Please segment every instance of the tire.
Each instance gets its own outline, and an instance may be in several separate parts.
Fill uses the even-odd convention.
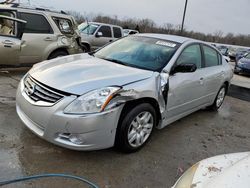
[[[53,52],[49,57],[48,59],[50,59],[48,60],[52,59],[60,57],[69,55],[68,54],[67,52],[62,50],[60,50]]]
[[[125,112],[122,116],[119,122],[118,128],[117,129],[115,145],[117,149],[121,151],[126,153],[130,153],[135,152],[141,149],[149,140],[152,134],[153,130],[156,125],[157,119],[156,111],[155,110],[150,104],[146,103],[142,103],[131,109]],[[145,117],[145,121],[143,121],[143,117]],[[130,136],[130,141],[129,139]]]
[[[82,43],[81,48],[84,54],[85,53],[90,52],[90,49],[87,47],[89,46],[87,46],[83,44]]]
[[[222,105],[224,101],[226,94],[227,89],[225,84],[223,84],[223,85],[220,89],[217,95],[213,104],[214,105],[212,105],[208,107],[209,109],[214,111],[218,111],[218,110]]]
[[[239,75],[240,74],[239,71],[235,70],[237,69],[235,67],[234,72],[235,74]]]

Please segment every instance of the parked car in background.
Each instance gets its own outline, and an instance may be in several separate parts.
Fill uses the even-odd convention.
[[[230,57],[228,57],[228,52],[229,48],[225,46],[217,46],[215,45],[216,48],[220,51],[227,62],[230,62],[231,58],[230,60]]]
[[[235,60],[236,58],[236,50],[238,49],[231,47],[230,47],[228,51],[228,55],[230,59]]]
[[[37,135],[50,142],[68,148],[78,150],[92,150],[108,148],[114,145],[124,152],[133,152],[142,148],[150,138],[155,127],[161,129],[175,121],[200,109],[206,107],[217,111],[221,107],[230,84],[233,74],[231,67],[222,57],[219,51],[206,43],[192,39],[172,35],[150,34],[139,34],[125,37],[106,46],[95,52],[69,56],[43,62],[35,65],[22,79],[17,90],[16,103],[17,113],[25,125]]]
[[[235,65],[234,72],[236,74],[244,73],[245,74],[250,74],[250,53],[246,54],[248,55],[244,55],[246,56],[242,58],[237,61]]]
[[[133,35],[133,34],[137,34],[140,32],[136,30],[127,29],[123,29],[124,36]]]
[[[239,60],[249,53],[250,51],[250,49],[245,48],[241,48],[237,50],[236,53],[236,58],[235,59],[237,63],[238,61]]]
[[[18,23],[12,22],[7,19],[2,17],[0,22],[5,23],[5,30],[0,30],[0,66],[19,66],[37,63],[45,60],[76,53],[82,52],[80,46],[80,35],[76,32],[77,28],[76,23],[73,17],[62,12],[54,12],[46,9],[22,6],[18,4],[7,4],[9,5],[0,4],[0,15],[5,15],[26,21],[26,23],[22,39],[16,35],[19,31]]]
[[[225,46],[217,46],[217,48],[224,56],[228,56],[229,50],[229,48]]]
[[[172,188],[249,188],[250,182],[250,152],[246,152],[244,153],[239,153],[223,155],[217,156],[207,159],[200,161],[185,172]]]
[[[81,42],[83,50],[83,51],[87,52],[95,50],[105,45],[118,39],[119,38],[123,37],[123,30],[121,26],[108,24],[95,22],[84,22],[78,26],[81,36]]]

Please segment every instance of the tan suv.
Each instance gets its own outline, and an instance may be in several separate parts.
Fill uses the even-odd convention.
[[[24,7],[17,4],[0,4],[0,66],[22,66],[36,63],[41,61],[58,57],[82,52],[80,45],[80,36],[77,30],[76,22],[73,17],[63,12],[54,12],[46,9],[38,8]],[[26,21],[26,24],[22,34],[20,34],[21,25],[23,25],[20,20]]]

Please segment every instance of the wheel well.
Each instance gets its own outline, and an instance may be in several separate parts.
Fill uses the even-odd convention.
[[[139,99],[138,99],[126,102],[121,113],[121,116],[119,121],[123,121],[122,120],[126,113],[125,112],[129,111],[136,106],[143,103],[147,103],[153,106],[156,112],[157,118],[157,125],[161,119],[161,115],[159,105],[156,99],[152,98],[141,98]]]
[[[86,46],[88,51],[90,51],[90,44],[86,43],[83,42],[82,45]]]
[[[229,82],[227,81],[223,83],[226,85],[226,94],[228,92],[229,86]]]
[[[53,51],[49,54],[48,59],[50,58],[52,54],[58,52],[58,51],[62,51],[67,53],[69,56],[69,54],[66,48],[59,48]]]

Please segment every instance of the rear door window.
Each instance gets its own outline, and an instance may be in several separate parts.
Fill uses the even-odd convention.
[[[220,56],[216,50],[212,49],[212,48],[205,45],[203,45],[204,56],[205,60],[205,65],[206,67],[210,67],[217,66],[221,64],[221,61]]]
[[[27,21],[25,28],[25,33],[34,33],[45,34],[49,34],[53,33],[53,31],[50,25],[46,19],[43,15],[27,13],[22,13],[24,12],[20,13],[20,18],[23,20]]]
[[[112,36],[111,27],[109,26],[101,26],[99,30],[98,31],[98,32],[102,32],[103,36],[103,37],[107,37],[111,38]]]
[[[121,38],[122,36],[122,32],[120,28],[118,27],[113,27],[114,37],[115,38]]]

